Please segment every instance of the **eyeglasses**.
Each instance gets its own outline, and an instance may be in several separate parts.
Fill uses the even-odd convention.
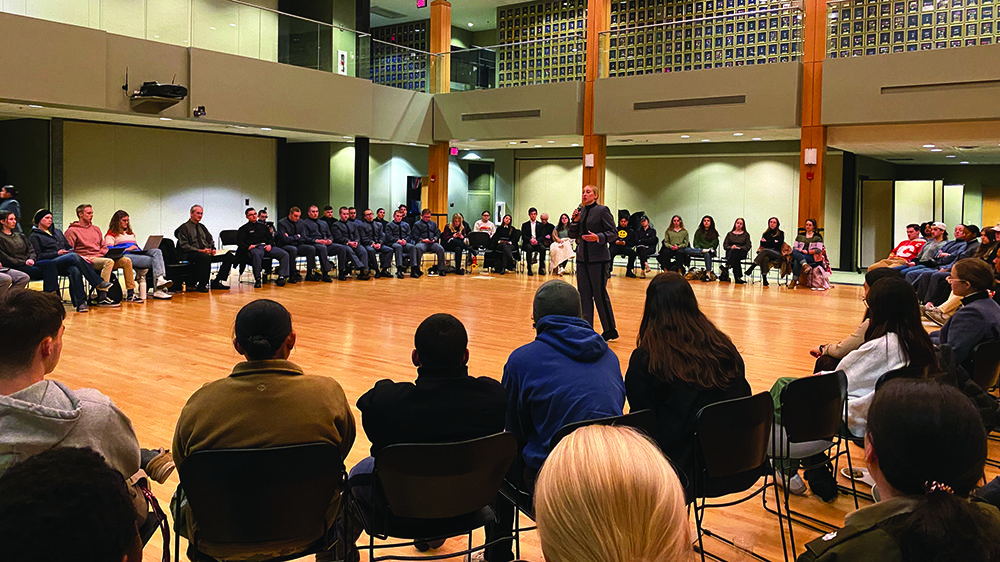
[[[968,284],[970,282],[961,279],[950,276],[948,276],[945,281],[950,282],[954,281],[959,282],[963,282]]]

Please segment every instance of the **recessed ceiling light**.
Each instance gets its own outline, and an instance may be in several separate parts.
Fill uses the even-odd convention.
[[[344,139],[352,139],[352,137],[350,136],[343,136]]]
[[[710,142],[712,141],[709,139],[702,139],[701,142],[705,143]]]
[[[933,148],[929,151],[934,152],[942,152],[943,150],[944,149],[937,148]]]
[[[216,27],[212,26],[210,26],[210,30],[216,30]]]
[[[740,137],[740,136],[744,136],[744,133],[738,132],[734,133],[733,132],[733,136]]]
[[[553,140],[548,140],[547,142],[548,144],[552,144],[556,142]]]
[[[29,108],[42,108],[44,107],[40,105],[36,105],[32,104],[33,105],[28,105]]]
[[[572,147],[576,147],[581,146],[577,143],[572,143],[571,145]]]
[[[539,148],[542,146],[540,145],[534,145],[534,148]]]
[[[469,22],[468,25],[468,27],[471,27],[469,28],[473,27],[474,24],[471,22]]]
[[[272,131],[272,128],[264,127],[260,129],[263,131]]]
[[[969,164],[969,161],[960,161],[960,164]]]
[[[680,138],[685,139],[690,138],[690,135],[681,135]]]
[[[933,148],[936,146],[933,144],[925,144],[921,146],[924,148]]]
[[[956,155],[946,155],[946,158],[956,158]]]
[[[165,117],[161,117],[160,120],[163,121],[172,121],[172,119],[170,118]]]
[[[515,145],[519,143],[516,141],[510,141],[509,144],[511,145]]]
[[[158,38],[161,36],[157,35],[154,35],[154,38]]]
[[[408,145],[413,146],[417,146],[416,143],[411,142],[409,143],[408,144]]]
[[[234,23],[233,23],[228,24],[232,27],[236,27],[238,25]]]
[[[760,141],[763,139],[760,137],[755,137],[751,139],[754,141]]]

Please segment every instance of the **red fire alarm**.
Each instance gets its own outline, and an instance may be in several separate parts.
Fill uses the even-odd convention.
[[[808,180],[813,180],[815,176],[814,172],[810,171],[809,170],[806,174],[807,181]]]
[[[430,181],[433,182],[437,181],[436,180],[436,175],[431,175],[430,177]]]

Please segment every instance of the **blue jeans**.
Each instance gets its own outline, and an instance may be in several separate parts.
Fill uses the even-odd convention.
[[[134,271],[153,269],[154,281],[165,276],[165,266],[163,260],[161,249],[155,248],[150,250],[146,250],[143,254],[135,253],[131,253],[127,254],[132,263]]]
[[[686,254],[694,258],[701,257],[704,262],[706,272],[712,271],[712,261],[715,251],[692,247],[687,247],[682,250],[684,254]]]
[[[792,265],[793,267],[793,273],[797,278],[801,273],[802,267],[805,263],[813,266],[817,263],[814,256],[811,254],[805,254],[794,249],[792,253],[793,261]]]

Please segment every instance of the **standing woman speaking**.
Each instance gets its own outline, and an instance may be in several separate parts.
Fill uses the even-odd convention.
[[[597,203],[598,189],[592,185],[583,186],[581,205],[574,211],[568,231],[569,236],[577,240],[576,258],[577,262],[577,282],[582,304],[583,318],[593,326],[595,304],[602,326],[602,337],[607,341],[616,340],[618,336],[610,299],[607,290],[608,273],[607,266],[611,259],[608,241],[617,237],[615,225],[610,209]]]

